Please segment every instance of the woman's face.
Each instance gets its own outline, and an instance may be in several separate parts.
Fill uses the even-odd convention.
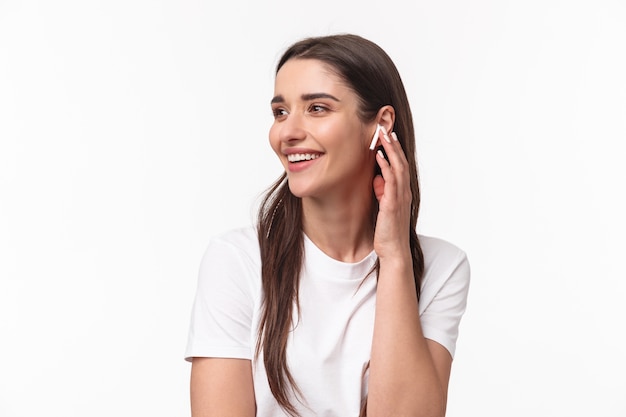
[[[365,124],[358,118],[358,96],[322,62],[314,59],[291,59],[284,64],[276,75],[274,96],[271,105],[275,120],[269,132],[270,143],[286,170],[291,192],[298,197],[319,197],[346,196],[351,193],[364,191],[371,193],[374,160],[374,153],[368,149],[375,127],[375,122]]]

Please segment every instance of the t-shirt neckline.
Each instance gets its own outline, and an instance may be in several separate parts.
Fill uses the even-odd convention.
[[[304,233],[304,246],[305,260],[304,265],[308,272],[316,275],[321,274],[328,278],[341,279],[358,279],[362,280],[372,270],[377,258],[375,251],[373,250],[361,260],[353,263],[340,261],[331,257],[324,252]]]

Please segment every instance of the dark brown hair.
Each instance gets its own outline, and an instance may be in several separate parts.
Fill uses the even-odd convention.
[[[301,199],[291,193],[284,173],[268,190],[260,206],[257,225],[262,265],[263,304],[256,350],[257,357],[262,352],[270,389],[280,406],[290,415],[297,416],[296,408],[290,401],[290,395],[302,396],[287,366],[286,351],[288,336],[293,325],[292,321],[294,306],[298,308],[298,293],[300,272],[303,260],[303,229]],[[359,99],[359,118],[364,122],[372,122],[381,107],[391,105],[395,111],[394,128],[407,158],[410,171],[410,183],[413,201],[410,223],[410,243],[418,299],[420,292],[420,284],[424,268],[424,261],[416,230],[420,199],[417,166],[415,154],[415,139],[412,114],[401,78],[392,60],[378,45],[357,35],[340,34],[329,36],[308,38],[295,43],[285,51],[278,63],[276,73],[289,59],[311,59],[323,62],[353,90]],[[372,220],[376,218],[378,207],[377,201],[372,191],[373,205]]]

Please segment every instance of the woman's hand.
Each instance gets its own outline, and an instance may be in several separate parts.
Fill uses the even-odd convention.
[[[410,243],[410,221],[412,197],[410,185],[409,165],[395,133],[388,135],[383,132],[382,144],[388,159],[379,151],[376,158],[383,174],[373,179],[374,192],[379,203],[379,209],[374,237],[374,248],[380,261],[376,294],[376,310],[370,364],[369,387],[367,406],[367,415],[373,417],[395,415],[405,415],[431,417],[441,417],[445,415],[446,396],[452,358],[444,347],[435,342],[425,339],[421,327]]]
[[[373,181],[374,193],[379,203],[379,207],[374,238],[374,249],[381,260],[410,256],[410,250],[409,235],[412,195],[410,187],[409,168],[407,160],[394,131],[389,136],[383,127],[378,136],[382,135],[381,142],[388,158],[388,162],[379,149],[377,153],[376,160],[381,169],[382,174],[375,177]]]

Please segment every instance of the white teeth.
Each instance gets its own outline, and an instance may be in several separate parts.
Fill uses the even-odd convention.
[[[317,154],[312,154],[306,153],[304,154],[293,154],[287,155],[287,158],[289,162],[298,162],[308,160],[316,159],[321,155]]]

